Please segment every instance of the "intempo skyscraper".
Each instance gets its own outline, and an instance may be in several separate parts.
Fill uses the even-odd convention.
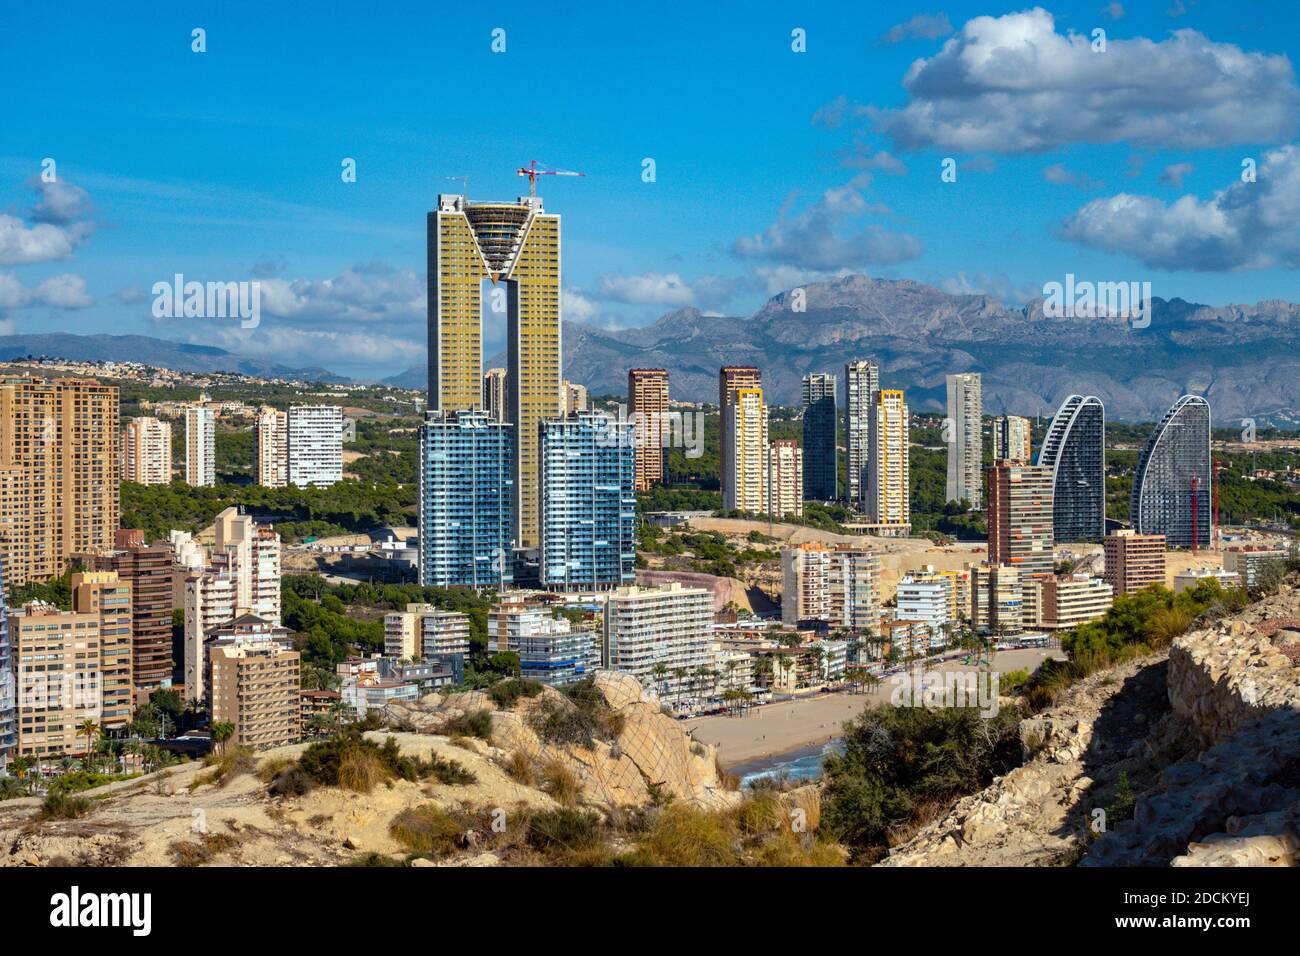
[[[505,419],[515,427],[514,459],[515,529],[516,546],[530,548],[539,546],[538,485],[540,423],[561,416],[561,306],[560,215],[544,213],[542,199],[532,194],[512,202],[469,202],[463,195],[439,195],[437,209],[427,215],[428,297],[429,410],[447,412],[482,408],[482,326],[485,302],[490,314],[503,314],[506,320],[508,368]]]

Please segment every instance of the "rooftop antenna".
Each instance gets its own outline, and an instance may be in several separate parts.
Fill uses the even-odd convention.
[[[461,176],[444,176],[443,179],[454,181],[460,181],[462,184],[462,195],[467,201],[468,197],[468,175]]]

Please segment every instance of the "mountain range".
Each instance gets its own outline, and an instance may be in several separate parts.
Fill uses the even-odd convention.
[[[344,382],[348,380],[320,367],[295,368],[230,352],[219,347],[196,345],[139,335],[82,335],[70,333],[0,335],[0,361],[36,356],[49,356],[75,361],[99,361],[132,362],[189,373],[228,372],[266,378],[282,378],[321,382]]]
[[[1123,318],[1052,318],[1044,313],[1042,298],[1011,309],[989,295],[952,294],[922,283],[853,275],[804,287],[806,311],[794,311],[794,290],[776,295],[749,317],[716,317],[691,308],[674,311],[645,327],[610,331],[568,322],[564,328],[565,377],[586,385],[593,394],[626,394],[626,370],[635,366],[668,368],[672,398],[716,402],[718,368],[727,363],[759,366],[769,402],[797,405],[801,396],[801,377],[808,372],[833,371],[842,379],[845,362],[863,357],[879,362],[883,387],[904,388],[914,411],[940,411],[946,402],[945,375],[957,372],[982,372],[984,412],[1050,416],[1070,393],[1098,395],[1113,421],[1154,421],[1183,393],[1203,394],[1210,400],[1217,425],[1236,427],[1242,418],[1286,427],[1300,421],[1300,305],[1276,300],[1216,307],[1154,297],[1149,327],[1136,328]]]

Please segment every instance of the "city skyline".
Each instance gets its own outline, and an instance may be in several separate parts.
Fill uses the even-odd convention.
[[[0,255],[0,332],[136,332],[376,379],[424,364],[425,261],[421,218],[443,192],[508,203],[529,190],[514,170],[535,158],[587,174],[583,179],[543,178],[537,190],[567,221],[565,315],[596,329],[637,327],[682,306],[710,315],[746,315],[774,293],[849,272],[922,281],[950,291],[981,291],[1017,305],[1070,274],[1099,281],[1152,280],[1155,296],[1216,304],[1296,298],[1288,273],[1296,258],[1293,235],[1252,213],[1258,202],[1289,209],[1300,161],[1290,145],[1299,95],[1283,31],[1237,15],[1229,3],[1202,2],[1179,14],[1071,3],[1015,12],[981,3],[959,3],[926,17],[860,10],[797,13],[762,3],[739,23],[724,13],[693,10],[693,30],[678,30],[674,20],[615,14],[610,35],[568,46],[563,63],[547,62],[551,86],[505,144],[482,113],[463,103],[439,118],[462,134],[448,139],[406,122],[420,111],[392,71],[411,69],[420,52],[404,19],[425,15],[413,5],[308,23],[247,25],[255,7],[240,3],[190,20],[164,18],[137,25],[93,21],[77,3],[36,16],[18,11],[8,64],[18,82],[10,143],[0,156],[0,208],[6,209]],[[516,8],[492,22],[452,12],[438,27],[442,60],[469,81],[513,83],[536,72],[559,27],[534,11]],[[196,281],[259,281],[264,290],[259,324],[155,318],[150,288],[179,274]],[[709,70],[746,75],[746,91],[724,114],[690,102],[685,75],[638,82],[701,43],[710,48]],[[1034,48],[1050,50],[1065,72],[1043,103],[1026,100],[1006,120],[987,107],[1003,80],[971,65],[998,58],[1027,85],[1047,80]],[[295,80],[316,56],[358,36],[385,37],[385,56],[314,90]],[[301,99],[296,116],[266,105],[241,73],[254,60]],[[35,32],[57,31],[75,71],[37,68]],[[73,77],[108,70],[110,91],[93,113],[78,108]],[[1137,241],[1179,213],[1190,217],[1192,239],[1172,247]],[[1105,77],[1118,68],[1141,78],[1128,100],[1112,99]],[[484,360],[503,348],[507,329],[497,320],[487,326]],[[1244,157],[1261,172],[1257,199],[1240,180]],[[82,118],[75,141],[54,124],[69,109]],[[1184,77],[1219,70],[1219,83],[1189,86]],[[22,94],[39,75],[42,107]],[[956,183],[941,179],[944,159],[956,160]],[[952,103],[974,103],[958,128]],[[191,50],[195,28],[205,29],[204,52]],[[504,52],[492,52],[496,28],[506,30]],[[608,90],[589,89],[591,74],[606,75]],[[772,131],[781,131],[782,150],[764,148]],[[1107,48],[1094,52],[1096,29],[1106,30]],[[46,158],[55,161],[56,180],[43,181]],[[618,112],[599,108],[613,95],[624,104]],[[654,181],[643,181],[643,161],[653,160]],[[243,118],[256,98],[261,121]]]

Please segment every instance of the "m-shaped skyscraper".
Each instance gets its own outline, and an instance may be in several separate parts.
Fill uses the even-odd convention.
[[[513,470],[515,547],[534,548],[539,545],[539,440],[541,422],[561,416],[561,308],[560,215],[545,213],[540,196],[521,197],[515,202],[470,202],[462,195],[439,195],[437,209],[427,215],[428,274],[428,409],[449,412],[482,408],[482,326],[486,291],[488,312],[505,315],[507,336],[506,420],[515,427]]]

